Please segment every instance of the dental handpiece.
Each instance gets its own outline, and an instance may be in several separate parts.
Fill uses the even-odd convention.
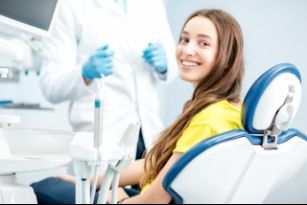
[[[94,107],[95,105],[94,114],[94,147],[97,151],[97,158],[93,165],[94,169],[93,185],[91,186],[95,187],[97,186],[98,176],[101,158],[100,150],[103,145],[103,100],[101,96],[100,92],[104,90],[104,84],[103,79],[100,80],[98,84],[100,84],[99,88],[96,93]],[[95,193],[96,193],[96,189],[92,189],[91,193],[90,194],[90,203],[94,203]]]
[[[95,106],[94,113],[95,111],[94,122],[94,148],[98,149],[102,147],[103,141],[103,100],[101,94],[101,92],[104,92],[104,79],[103,77],[100,81],[100,89],[98,89],[96,93],[94,105]]]

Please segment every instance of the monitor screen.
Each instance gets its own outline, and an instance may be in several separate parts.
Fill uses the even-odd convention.
[[[44,34],[48,33],[52,25],[53,19],[55,15],[56,7],[57,9],[58,0],[0,0],[0,22],[7,24],[14,27],[28,31],[32,33],[39,34]]]

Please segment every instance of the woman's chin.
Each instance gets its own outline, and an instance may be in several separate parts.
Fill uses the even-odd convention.
[[[184,81],[192,83],[195,82],[195,77],[191,76],[181,73],[180,76],[180,78]]]

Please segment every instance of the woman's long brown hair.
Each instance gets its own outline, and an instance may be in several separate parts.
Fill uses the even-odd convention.
[[[183,132],[188,126],[193,117],[209,105],[222,100],[226,99],[230,101],[234,101],[240,97],[242,80],[244,72],[243,43],[243,38],[240,26],[236,20],[229,14],[221,10],[211,9],[213,10],[200,10],[193,13],[186,21],[183,27],[193,18],[199,16],[207,18],[212,21],[216,28],[218,35],[218,52],[216,58],[216,63],[209,75],[198,84],[191,99],[186,104],[181,114],[175,122],[161,133],[161,135],[152,149],[145,155],[145,170],[140,183],[141,187],[154,180],[165,165],[172,155],[177,143]]]

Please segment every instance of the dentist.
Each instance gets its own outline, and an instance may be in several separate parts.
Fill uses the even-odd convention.
[[[41,85],[44,95],[52,103],[70,102],[69,115],[70,122],[74,131],[93,131],[94,108],[93,104],[96,91],[99,87],[97,82],[104,76],[105,88],[100,91],[104,101],[104,131],[105,141],[118,142],[125,130],[131,122],[141,122],[140,141],[144,141],[146,147],[150,148],[158,133],[162,131],[164,127],[160,117],[160,104],[158,92],[158,84],[170,81],[176,74],[176,64],[174,56],[174,41],[168,23],[163,0],[65,0],[60,7],[59,15],[52,34],[44,43],[43,62],[41,69]],[[143,150],[138,155],[141,157]]]

